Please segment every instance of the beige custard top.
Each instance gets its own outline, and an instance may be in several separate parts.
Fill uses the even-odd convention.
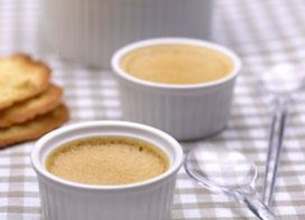
[[[144,80],[158,83],[175,84],[195,84],[215,81],[227,76],[233,70],[233,64],[231,59],[226,55],[211,48],[182,44],[161,44],[157,45],[149,46],[136,49],[130,52],[123,57],[121,61],[121,67],[129,74],[137,78]]]
[[[115,185],[126,184],[145,181],[146,180],[157,176],[163,173],[168,169],[169,163],[166,155],[154,146],[145,142],[135,139],[112,137],[96,137],[73,141],[65,144],[50,153],[47,159],[46,164],[47,170],[53,174],[64,179],[80,183],[100,185]]]

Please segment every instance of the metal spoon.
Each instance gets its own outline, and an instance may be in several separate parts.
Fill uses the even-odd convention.
[[[277,219],[275,216],[263,202],[259,200],[254,186],[258,174],[256,166],[248,160],[245,156],[238,152],[230,151],[216,147],[201,146],[194,149],[187,154],[185,164],[185,169],[189,176],[191,177],[204,187],[214,192],[223,193],[246,205],[255,216],[262,220],[273,220]]]
[[[272,96],[276,104],[274,114],[272,120],[270,131],[269,140],[269,145],[266,166],[264,183],[263,200],[266,205],[270,206],[274,189],[279,161],[283,140],[285,130],[285,126],[287,115],[287,110],[290,103],[292,99],[292,95],[299,91],[304,86],[305,73],[303,69],[294,65],[287,63],[284,64],[276,65],[270,71],[263,74],[260,81],[263,89],[263,92]]]

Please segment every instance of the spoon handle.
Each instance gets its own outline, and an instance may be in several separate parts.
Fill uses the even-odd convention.
[[[269,208],[272,201],[272,197],[275,185],[278,167],[280,155],[282,147],[283,137],[284,137],[285,125],[287,114],[286,106],[278,104],[275,112],[273,116],[270,132],[269,140],[268,153],[267,157],[265,175],[264,180],[263,201]]]
[[[273,213],[262,201],[258,199],[258,196],[254,195],[244,195],[243,197],[243,201],[252,213],[261,220],[276,220],[278,219]]]

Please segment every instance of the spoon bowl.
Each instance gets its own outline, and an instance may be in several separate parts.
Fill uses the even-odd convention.
[[[271,94],[277,97],[288,95],[291,95],[299,91],[304,87],[305,71],[305,66],[300,65],[295,65],[288,63],[281,63],[283,64],[278,64],[274,66],[268,71],[261,75],[260,82],[262,86],[264,92]]]
[[[186,159],[185,168],[187,173],[194,179],[195,179],[206,187],[213,191],[218,192],[228,192],[237,190],[241,191],[244,189],[254,186],[255,181],[257,177],[257,170],[256,166],[245,157],[245,156],[238,152],[234,151],[227,152],[218,148],[208,147],[200,147],[196,148],[187,155]]]
[[[256,166],[242,154],[238,152],[216,147],[205,146],[201,146],[193,149],[187,154],[184,166],[186,171],[189,176],[202,186],[211,191],[227,195],[244,204],[261,220],[272,220],[276,219],[275,215],[257,198],[255,187],[255,181],[258,174]]]

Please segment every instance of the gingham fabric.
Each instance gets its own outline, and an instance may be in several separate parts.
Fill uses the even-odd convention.
[[[259,169],[260,177],[257,182],[257,188],[261,193],[267,147],[268,132],[271,116],[272,104],[264,99],[264,94],[258,93],[257,80],[271,65],[285,61],[294,62],[304,62],[305,56],[305,0],[299,0],[217,0],[215,4],[215,15],[212,40],[232,48],[242,57],[244,67],[237,84],[232,111],[232,116],[226,130],[217,136],[201,141],[182,143],[186,151],[198,145],[212,144],[216,147],[225,147],[240,151],[255,162]],[[120,119],[120,106],[116,83],[108,71],[90,70],[80,66],[68,64],[52,56],[44,57],[54,70],[53,79],[65,88],[65,98],[70,108],[72,116],[71,122],[89,120]],[[304,94],[299,94],[294,104],[290,106],[290,115],[275,194],[274,212],[282,219],[297,220],[305,219],[305,102]],[[39,194],[36,177],[31,167],[29,157],[33,143],[19,145],[0,151],[0,219],[18,219],[35,220],[41,219]],[[212,194],[191,181],[183,170],[179,172],[172,215],[173,220],[183,219],[194,220],[203,219],[207,220],[222,219],[230,220],[249,219],[255,219],[251,213],[244,207],[222,195]],[[40,0],[0,0],[0,53],[5,54],[14,51],[25,51],[37,55],[37,26]]]

